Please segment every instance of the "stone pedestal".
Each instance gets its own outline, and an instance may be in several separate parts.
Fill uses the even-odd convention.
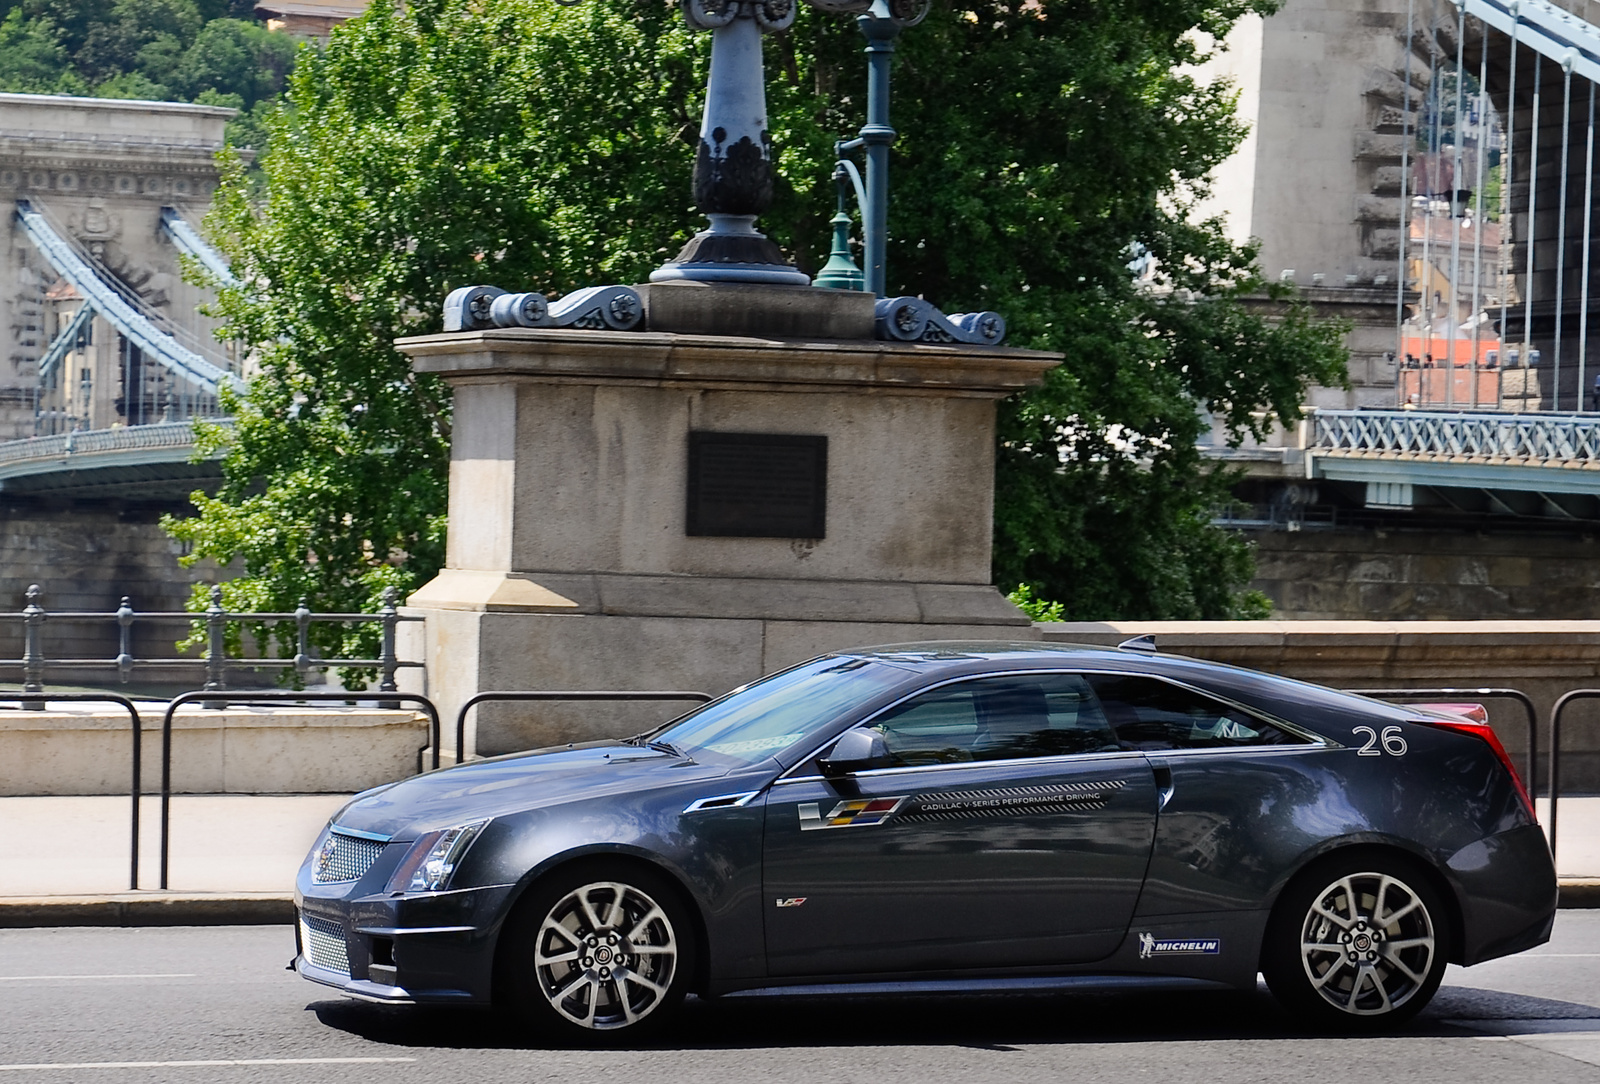
[[[1032,625],[990,584],[995,400],[1037,383],[1059,356],[1023,350],[833,339],[809,341],[673,333],[519,329],[441,334],[398,341],[420,371],[440,373],[455,390],[447,568],[408,600],[425,617],[429,691],[450,722],[466,697],[490,689],[691,689],[715,694],[827,650],[855,645],[931,639],[1033,639]],[[482,756],[551,743],[634,733],[679,707],[518,704],[477,708],[466,747]],[[817,538],[690,534],[745,500],[816,503]],[[810,477],[782,465],[769,472],[761,442],[778,436],[822,453],[826,471]],[[743,469],[722,444],[721,459],[691,479],[691,445],[707,436],[756,449]],[[691,481],[703,509],[694,524],[689,514]],[[731,521],[757,533],[768,528],[734,514]]]

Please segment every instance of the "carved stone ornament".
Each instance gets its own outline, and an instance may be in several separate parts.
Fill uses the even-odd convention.
[[[695,30],[714,30],[730,24],[740,13],[740,5],[738,0],[683,0],[682,9],[684,19],[689,28]]]
[[[501,328],[573,328],[587,330],[633,330],[640,325],[643,313],[642,302],[637,292],[627,286],[602,286],[585,288],[566,295],[553,303],[539,293],[509,293],[494,286],[472,286],[455,289],[445,300],[444,331],[474,331]]]
[[[877,339],[910,342],[961,343],[984,345],[997,345],[1005,338],[1006,326],[1004,318],[997,313],[989,311],[947,315],[930,303],[919,298],[905,296],[879,299],[875,307]]]
[[[797,15],[797,0],[746,0],[757,25],[767,33],[780,32],[789,28],[793,23]]]
[[[728,146],[720,141],[724,130],[718,127],[711,134],[715,146],[702,139],[699,144],[693,172],[694,197],[697,206],[706,214],[759,215],[771,206],[774,196],[774,171],[770,158],[770,136],[763,130],[761,143],[760,147],[747,136]]]

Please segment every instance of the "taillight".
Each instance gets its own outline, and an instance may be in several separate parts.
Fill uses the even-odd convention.
[[[1510,775],[1517,793],[1530,817],[1537,823],[1537,815],[1533,800],[1513,762],[1494,731],[1487,723],[1476,718],[1480,712],[1486,719],[1487,712],[1479,705],[1425,705],[1434,710],[1449,711],[1453,714],[1460,714],[1462,718],[1413,718],[1408,721],[1440,729],[1449,730],[1473,736],[1486,742]],[[1452,709],[1477,708],[1470,716],[1466,711],[1457,712]]]

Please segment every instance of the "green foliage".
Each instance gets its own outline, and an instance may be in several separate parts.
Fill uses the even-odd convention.
[[[52,93],[81,91],[84,84],[70,69],[66,51],[57,41],[48,20],[26,17],[22,10],[13,8],[0,21],[0,86],[12,91],[28,93]]]
[[[1025,583],[1019,583],[1011,593],[1007,595],[1008,600],[1017,606],[1032,620],[1038,622],[1053,622],[1066,620],[1065,606],[1059,602],[1045,600],[1036,596],[1032,587]]]
[[[246,112],[230,130],[230,139],[236,146],[250,146],[260,132],[259,105],[278,96],[296,54],[295,42],[284,33],[269,31],[252,19],[252,4],[227,0],[25,0],[11,3],[0,2],[5,18],[0,24],[0,90],[137,99],[194,101],[230,105]]]
[[[248,286],[223,293],[219,311],[260,360],[224,461],[225,487],[173,530],[201,556],[240,563],[228,604],[281,610],[308,596],[318,609],[372,608],[384,585],[412,590],[442,565],[449,401],[438,381],[413,374],[392,339],[439,330],[442,298],[455,286],[483,282],[556,294],[600,282],[637,282],[678,249],[698,221],[689,205],[689,175],[709,43],[658,0],[593,0],[571,9],[543,0],[419,0],[401,7],[380,4],[334,33],[325,51],[301,53],[282,108],[266,114],[261,189],[235,160],[209,225]],[[1286,316],[1270,318],[1247,300],[1269,292],[1252,267],[1253,252],[1228,243],[1218,223],[1189,221],[1207,174],[1241,138],[1229,87],[1199,85],[1188,72],[1203,56],[1194,29],[1215,35],[1266,0],[939,0],[927,22],[904,35],[896,69],[890,291],[926,294],[949,312],[993,307],[1007,315],[1014,345],[1062,350],[1068,358],[1042,388],[1001,405],[995,575],[1058,618],[1259,616],[1260,600],[1240,594],[1252,571],[1249,551],[1209,522],[1228,480],[1205,469],[1195,449],[1203,405],[1236,437],[1262,428],[1261,412],[1295,418],[1306,381],[1342,380],[1340,329],[1315,322],[1285,294],[1272,293]],[[861,41],[852,22],[804,8],[793,31],[767,39],[769,123],[779,150],[778,200],[763,226],[809,270],[826,256],[833,140],[858,128],[865,99]]]

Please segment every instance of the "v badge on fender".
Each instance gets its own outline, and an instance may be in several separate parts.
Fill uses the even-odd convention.
[[[903,805],[909,796],[897,796],[888,798],[848,800],[839,802],[826,817],[821,816],[819,803],[802,803],[797,807],[801,831],[869,826],[883,824]]]

